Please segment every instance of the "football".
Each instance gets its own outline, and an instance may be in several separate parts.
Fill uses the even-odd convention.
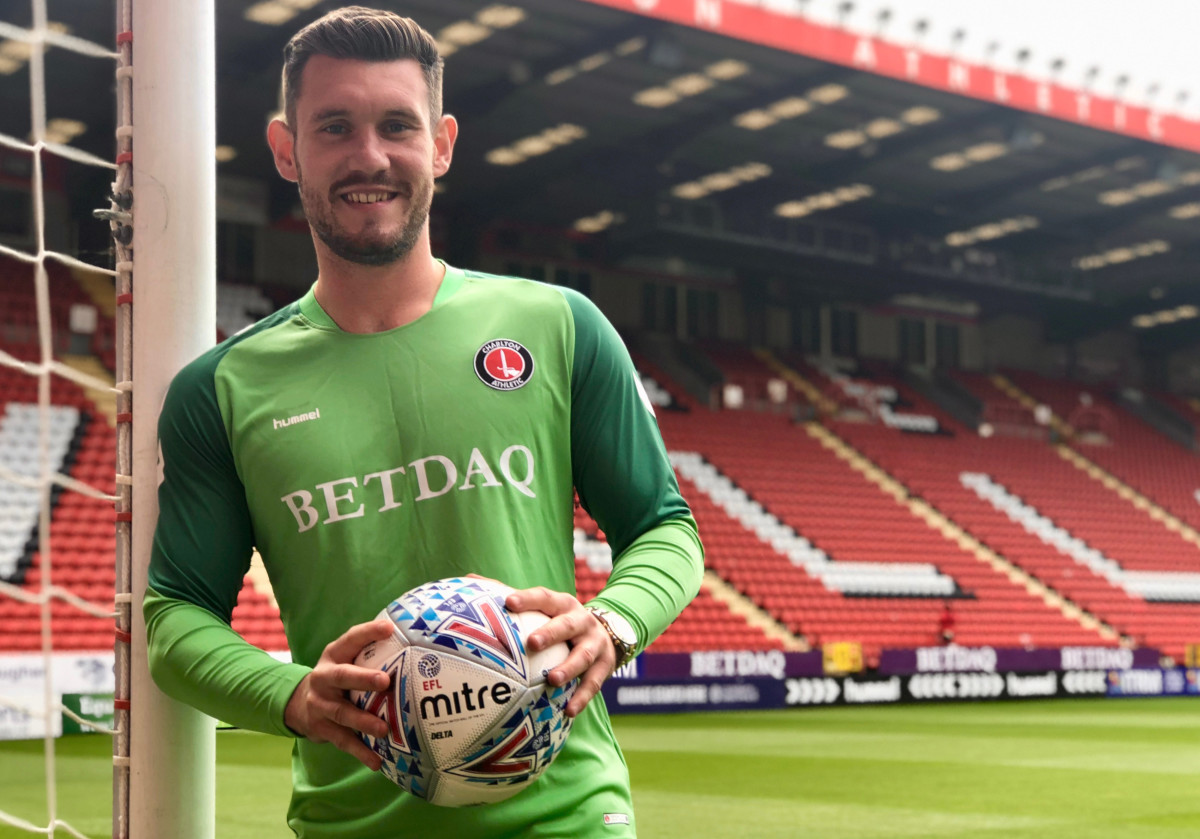
[[[566,643],[535,653],[526,652],[528,635],[550,619],[541,612],[510,613],[504,602],[512,589],[489,579],[449,578],[418,586],[395,600],[380,614],[396,626],[392,638],[367,644],[356,658],[356,665],[383,670],[392,679],[386,691],[373,692],[350,691],[351,701],[388,722],[387,738],[359,735],[382,759],[382,773],[405,790],[437,805],[453,807],[499,802],[521,792],[541,775],[564,746],[572,721],[563,713],[578,681],[557,687],[547,683],[547,673],[568,656]]]

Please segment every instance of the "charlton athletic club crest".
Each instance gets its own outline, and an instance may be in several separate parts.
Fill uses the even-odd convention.
[[[475,370],[480,380],[493,389],[504,391],[515,390],[525,385],[531,377],[534,369],[533,357],[523,345],[514,341],[503,339],[497,339],[486,343],[477,351],[474,363]]]

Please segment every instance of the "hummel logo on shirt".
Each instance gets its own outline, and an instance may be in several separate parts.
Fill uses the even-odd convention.
[[[273,427],[275,430],[297,424],[313,420],[317,420],[321,418],[319,409],[314,409],[313,411],[288,417],[283,419],[273,419]]]

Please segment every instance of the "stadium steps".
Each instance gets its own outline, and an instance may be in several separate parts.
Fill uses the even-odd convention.
[[[1042,403],[1002,374],[994,374],[991,378],[994,385],[1001,391],[1032,412]],[[1051,409],[1050,426],[1067,438],[1073,438],[1076,434],[1075,429],[1055,412]]]
[[[74,266],[70,269],[74,280],[100,312],[110,318],[115,317],[116,309],[114,282],[112,277]]]
[[[798,372],[778,359],[770,350],[763,348],[756,348],[754,353],[765,365],[790,384],[793,388],[802,393],[822,414],[833,415],[837,413],[838,405],[834,401],[824,394],[820,388]]]
[[[835,577],[861,563],[915,563],[931,565],[962,586],[961,643],[1001,645],[1089,645],[1117,643],[1063,614],[952,540],[935,533],[893,496],[852,468],[795,423],[753,411],[702,412],[687,416],[664,415],[659,419],[670,448],[680,452],[697,452],[764,509],[837,562],[846,562]],[[836,640],[860,640],[867,661],[878,661],[881,648],[925,646],[937,643],[936,623],[940,605],[935,597],[896,597],[885,592],[850,597],[809,573],[801,558],[787,553],[733,519],[705,492],[688,493],[688,482],[680,478],[706,540],[708,566],[814,646]],[[896,383],[905,403],[936,417],[940,412]],[[894,383],[888,371],[871,368],[864,379],[875,384]],[[864,430],[871,426],[849,420],[844,431]],[[885,541],[870,535],[882,528],[890,535]],[[756,358],[766,374],[779,374]],[[900,439],[893,430],[884,430],[884,437]],[[798,370],[807,369],[784,358]]]
[[[1177,533],[1186,541],[1200,548],[1200,532],[1165,509],[1156,502],[1127,484],[1073,448],[1060,444],[1056,448],[1057,453],[1065,460],[1128,502],[1171,531]]]
[[[781,641],[785,650],[807,652],[812,648],[805,640],[793,633],[722,578],[713,569],[706,569],[704,575],[705,585],[713,598],[724,603],[732,613],[742,616],[749,625],[760,628],[767,637]]]
[[[631,349],[630,354],[636,368],[641,375],[649,377],[670,396],[674,406],[687,411],[700,409],[700,404],[687,389],[681,387],[657,364],[647,357]]]
[[[893,477],[836,434],[816,423],[807,423],[805,427],[807,432],[849,465],[910,511],[912,515],[924,521],[929,527],[1025,589],[1031,595],[1040,599],[1049,607],[1057,610],[1066,618],[1077,623],[1085,629],[1095,631],[1108,641],[1120,640],[1120,634],[1109,625],[1052,589],[995,551],[985,545],[926,500],[913,496],[905,485]]]
[[[110,387],[105,389],[83,387],[84,395],[92,402],[98,415],[105,417],[110,427],[115,429],[117,393],[112,389],[115,384],[115,379],[110,371],[94,356],[64,355],[61,360],[68,366],[78,372],[109,383]]]
[[[1109,430],[1115,438],[1107,443],[1090,445],[1080,438],[1068,442],[1058,453],[1104,487],[1192,545],[1200,546],[1200,507],[1196,503],[1195,491],[1200,487],[1200,457],[1194,452],[1180,448],[1178,440],[1164,434],[1135,413],[1089,387],[1068,382],[1046,380],[1024,372],[1021,379],[1024,390],[1045,402],[1060,416],[1067,414],[1073,404],[1083,404],[1086,398],[1100,411],[1109,412],[1115,417]]]
[[[278,610],[278,606],[262,557],[255,548],[251,558],[251,563],[246,575],[246,581],[250,585],[269,602],[272,607]]]

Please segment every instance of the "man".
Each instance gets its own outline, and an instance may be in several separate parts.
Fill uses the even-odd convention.
[[[290,826],[302,837],[634,837],[627,773],[598,689],[619,663],[654,639],[696,594],[702,574],[702,553],[691,514],[679,494],[651,409],[617,334],[588,300],[562,288],[462,271],[432,258],[427,221],[435,178],[448,171],[459,127],[441,108],[441,62],[434,40],[414,22],[390,13],[352,7],[330,13],[296,34],[284,50],[284,117],[269,124],[268,138],[280,175],[297,183],[317,254],[319,276],[306,296],[193,361],[172,382],[160,421],[160,510],[145,604],[152,674],[164,691],[238,726],[296,738]],[[566,640],[571,656],[548,676],[556,684],[582,679],[566,712],[576,718],[564,751],[533,787],[501,804],[457,810],[434,807],[389,783],[357,732],[384,734],[383,722],[351,705],[346,690],[384,688],[386,675],[352,665],[362,645],[393,630],[371,617],[415,584],[468,572],[496,578],[514,587],[510,609],[543,611],[553,618],[529,640],[535,649]],[[235,635],[228,623],[254,545],[262,555],[280,607],[294,663],[281,664]],[[573,596],[572,506],[574,490],[607,534],[616,558],[608,586],[587,608]]]
[[[955,614],[952,612],[951,600],[943,600],[943,609],[939,617],[938,627],[939,637],[943,645],[951,645],[954,643],[956,620]]]

